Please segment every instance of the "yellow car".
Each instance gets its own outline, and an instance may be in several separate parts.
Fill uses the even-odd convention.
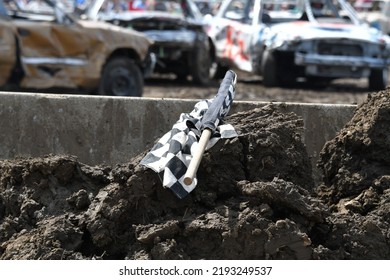
[[[125,96],[142,96],[144,80],[153,70],[153,57],[149,49],[153,42],[141,33],[102,22],[80,19],[62,9],[60,1],[42,0],[32,6],[19,7],[15,0],[0,1],[0,88],[4,90],[48,91],[52,89],[69,89],[76,93],[94,93],[102,95]]]

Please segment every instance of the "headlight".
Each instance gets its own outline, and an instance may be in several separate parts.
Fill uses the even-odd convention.
[[[273,47],[271,48],[287,49],[291,47],[292,46],[294,46],[301,42],[301,37],[296,35],[292,35],[287,33],[278,33],[280,34],[275,34],[275,35],[270,43],[270,45]]]

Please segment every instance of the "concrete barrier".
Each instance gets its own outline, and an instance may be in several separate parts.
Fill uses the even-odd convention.
[[[141,152],[152,147],[155,141],[171,129],[172,125],[178,120],[180,113],[192,111],[194,104],[200,100],[105,97],[93,96],[0,92],[0,122],[1,126],[0,143],[0,159],[7,159],[19,156],[41,156],[49,154],[68,154],[77,156],[80,162],[90,165],[106,164],[111,165],[124,163]],[[335,105],[291,103],[273,103],[285,112],[294,112],[304,120],[305,131],[303,137],[309,155],[314,163],[318,159],[318,155],[325,142],[333,138],[338,131],[350,120],[356,107],[355,105]],[[255,102],[235,101],[230,114],[269,104],[268,102]]]

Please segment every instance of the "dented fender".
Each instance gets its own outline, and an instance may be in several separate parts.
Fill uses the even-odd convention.
[[[117,50],[131,50],[135,53],[134,58],[141,66],[141,62],[146,59],[151,41],[136,33],[129,30],[124,30],[112,25],[106,24],[100,22],[80,21],[72,26],[44,22],[40,23],[25,21],[16,22],[18,35],[20,42],[21,50],[20,54],[22,67],[25,73],[25,75],[21,83],[21,87],[34,88],[65,87],[72,88],[80,87],[91,88],[97,87],[101,75],[102,69],[108,58]],[[128,33],[128,36],[123,36],[124,32]]]
[[[0,86],[4,86],[7,82],[11,75],[16,63],[17,58],[16,53],[16,47],[15,34],[14,36],[15,31],[13,27],[9,22],[5,21],[0,21],[0,74],[1,72],[0,79]]]

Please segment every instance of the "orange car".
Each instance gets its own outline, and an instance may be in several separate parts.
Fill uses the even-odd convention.
[[[28,6],[21,8],[14,0],[0,1],[0,87],[4,90],[49,91],[53,89],[69,89],[83,93],[95,93],[103,95],[126,96],[142,96],[144,82],[144,78],[152,73],[154,65],[152,55],[149,51],[152,41],[143,34],[138,32],[122,28],[106,23],[96,21],[82,20],[62,9],[60,1],[43,0],[39,1],[40,5]]]

